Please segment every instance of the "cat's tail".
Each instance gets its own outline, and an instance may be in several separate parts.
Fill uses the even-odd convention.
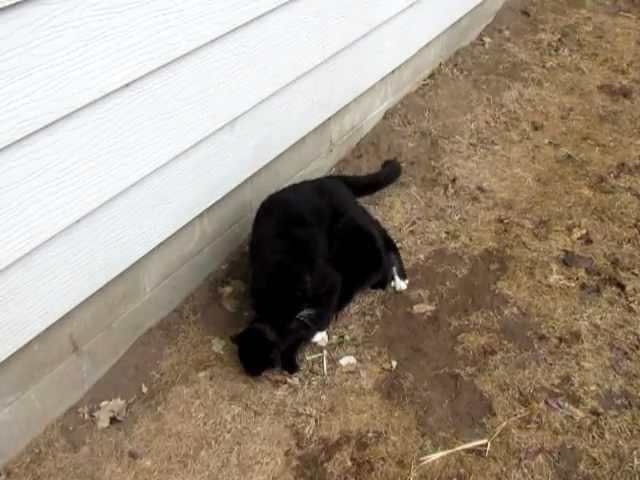
[[[358,176],[353,175],[337,175],[329,177],[339,181],[345,185],[357,197],[367,196],[385,188],[393,183],[400,177],[402,170],[400,163],[397,160],[393,159],[385,161],[377,172],[371,174]]]

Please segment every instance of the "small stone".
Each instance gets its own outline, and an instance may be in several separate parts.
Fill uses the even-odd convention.
[[[398,362],[395,360],[391,360],[390,365],[392,371],[393,371],[397,368]]]
[[[343,357],[337,362],[343,367],[355,365],[357,364],[357,360],[354,356],[350,355],[348,355]]]
[[[141,387],[141,391],[143,395],[145,395],[147,394],[149,390],[147,386],[143,383],[142,383]]]

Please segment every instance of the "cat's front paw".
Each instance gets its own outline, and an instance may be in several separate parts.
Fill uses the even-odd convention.
[[[409,279],[404,279],[404,280],[397,276],[391,281],[391,285],[393,289],[397,292],[405,291],[408,287],[409,283]]]
[[[329,340],[328,335],[326,331],[323,331],[316,333],[311,340],[311,342],[321,347],[326,347],[328,344]]]

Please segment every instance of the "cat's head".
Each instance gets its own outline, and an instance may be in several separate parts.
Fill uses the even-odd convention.
[[[281,354],[279,346],[279,339],[275,331],[267,325],[254,323],[238,334],[231,338],[232,342],[237,346],[240,361],[243,368],[248,375],[253,376],[259,376],[267,370],[281,367]]]

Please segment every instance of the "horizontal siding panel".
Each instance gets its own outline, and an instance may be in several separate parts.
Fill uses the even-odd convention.
[[[230,190],[398,66],[481,1],[461,0],[446,3],[423,0],[390,20],[351,46],[267,99],[248,112],[106,204],[0,273],[0,339],[0,362],[141,257]]]
[[[0,152],[0,224],[4,227],[0,233],[0,269],[4,268],[215,131],[413,3],[416,0],[366,0],[346,3],[342,0],[307,0],[291,2],[243,27],[149,75],[21,141]],[[344,71],[344,77],[358,74],[352,71]]]
[[[103,96],[285,3],[290,0],[107,0],[29,0],[21,6],[0,12],[0,126],[0,149]]]
[[[26,0],[0,0],[0,9],[25,1]]]

